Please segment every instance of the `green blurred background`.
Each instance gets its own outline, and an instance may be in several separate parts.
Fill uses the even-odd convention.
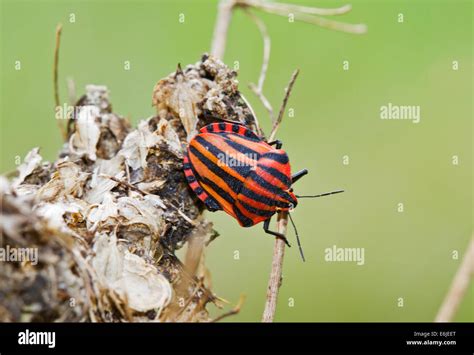
[[[411,1],[352,1],[353,11],[338,20],[368,24],[369,32],[362,36],[334,32],[304,23],[290,23],[287,18],[257,12],[268,27],[272,42],[272,51],[265,91],[269,100],[278,108],[291,73],[296,68],[302,70],[289,103],[295,117],[286,117],[278,135],[289,155],[294,170],[306,167],[311,173],[296,185],[298,194],[311,194],[344,187],[345,194],[314,200],[302,200],[294,213],[307,259],[306,263],[301,262],[297,248],[287,250],[276,321],[432,321],[444,297],[472,233],[472,1]],[[54,160],[61,143],[54,116],[52,69],[55,27],[59,21],[64,24],[60,56],[60,94],[63,101],[67,100],[66,77],[73,77],[79,96],[87,83],[104,84],[110,89],[114,111],[130,118],[134,122],[152,116],[151,95],[154,84],[176,68],[177,63],[195,63],[210,47],[217,5],[214,1],[1,1],[1,173],[15,169],[15,156],[23,157],[33,146],[39,146],[45,159]],[[240,314],[228,319],[234,321],[259,321],[262,314],[274,240],[264,234],[260,226],[245,230],[223,212],[208,215],[221,235],[208,249],[207,260],[216,294],[235,303],[242,292],[248,297]],[[248,82],[257,82],[262,58],[262,41],[255,25],[239,10],[232,20],[224,62],[232,66],[238,60],[240,88],[253,106],[267,133],[270,119],[248,87]],[[380,107],[390,102],[397,105],[421,105],[421,122],[380,120]],[[352,262],[324,262],[324,249],[333,246],[365,248],[365,265],[359,266]],[[457,321],[474,321],[474,290],[471,286],[456,317]],[[341,1],[298,1],[299,4],[326,7],[344,5]],[[123,65],[126,60],[131,61],[131,71],[125,71]],[[452,155],[459,155],[459,165],[452,165]],[[459,61],[459,71],[452,70],[453,60]],[[398,202],[404,203],[404,213],[397,212]],[[350,70],[343,71],[343,60],[349,61]],[[404,23],[397,23],[399,12],[404,14]],[[21,60],[21,71],[15,71],[16,60]],[[69,23],[70,13],[75,13],[76,23]],[[349,165],[342,164],[344,155],[349,156]],[[451,256],[456,249],[460,255],[458,261]],[[404,298],[404,307],[398,307],[399,297]],[[234,251],[239,251],[240,259],[234,260]],[[185,17],[184,23],[178,22],[181,12]],[[291,230],[288,237],[294,242],[294,236]]]

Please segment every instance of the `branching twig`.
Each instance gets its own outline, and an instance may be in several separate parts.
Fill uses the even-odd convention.
[[[349,24],[321,17],[327,15],[341,15],[350,11],[351,7],[347,5],[340,8],[327,9],[315,8],[272,2],[260,0],[243,0],[242,2],[247,6],[251,6],[257,8],[266,12],[282,16],[286,16],[293,14],[295,20],[297,20],[313,24],[325,28],[349,33],[356,34],[361,34],[366,33],[367,29],[366,25],[362,24]]]
[[[231,316],[239,313],[242,306],[244,302],[246,297],[242,294],[240,297],[238,302],[236,306],[231,310],[217,317],[210,322],[214,323],[217,322],[229,316]]]
[[[471,238],[470,242],[461,263],[451,284],[450,288],[442,305],[435,319],[435,322],[448,322],[452,321],[459,306],[465,294],[474,274],[474,238]]]
[[[292,4],[288,4],[273,2],[268,2],[260,0],[247,0],[246,3],[255,7],[269,8],[276,9],[283,11],[304,13],[323,16],[342,15],[347,13],[352,10],[352,6],[348,4],[338,8],[320,8],[303,6]]]
[[[58,24],[56,29],[54,57],[53,76],[54,91],[55,107],[57,108],[60,104],[58,84],[58,76],[59,56],[60,40],[62,28],[62,24]],[[66,140],[66,132],[62,123],[61,119],[57,119],[57,124],[64,140]]]

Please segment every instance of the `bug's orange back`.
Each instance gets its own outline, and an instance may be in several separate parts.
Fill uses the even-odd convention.
[[[291,183],[291,171],[287,155],[282,149],[275,149],[251,131],[239,124],[223,123],[214,123],[201,129],[199,134],[191,140],[184,162],[184,170],[190,186],[211,211],[223,210],[238,220],[240,224],[247,227],[268,219],[278,210],[284,210],[296,205],[296,198],[289,190]]]

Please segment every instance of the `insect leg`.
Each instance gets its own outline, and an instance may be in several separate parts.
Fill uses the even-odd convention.
[[[271,231],[269,230],[271,217],[264,221],[263,228],[265,232],[266,233],[277,237],[278,238],[282,239],[286,244],[289,247],[291,247],[287,239],[283,234],[273,231]]]
[[[307,169],[304,169],[296,173],[291,177],[292,181],[292,185],[293,184],[297,181],[302,177],[309,173]]]
[[[281,149],[282,147],[282,142],[279,140],[275,140],[273,141],[268,143],[270,146],[275,145],[276,147],[276,149]]]

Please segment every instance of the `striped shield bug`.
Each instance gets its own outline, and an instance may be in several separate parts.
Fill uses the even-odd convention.
[[[270,230],[270,219],[277,212],[289,212],[298,205],[298,198],[311,197],[320,197],[342,192],[342,190],[335,191],[313,196],[299,196],[294,194],[292,185],[309,172],[305,169],[291,175],[289,159],[285,151],[281,149],[282,145],[280,141],[267,142],[243,125],[226,121],[210,124],[200,129],[199,133],[191,139],[184,160],[183,168],[188,183],[199,199],[204,203],[208,210],[213,211],[223,210],[237,220],[242,227],[249,227],[264,221],[263,228],[266,233],[282,239],[290,246],[286,238],[283,234]],[[295,224],[289,215],[296,235],[302,258],[304,258]]]

